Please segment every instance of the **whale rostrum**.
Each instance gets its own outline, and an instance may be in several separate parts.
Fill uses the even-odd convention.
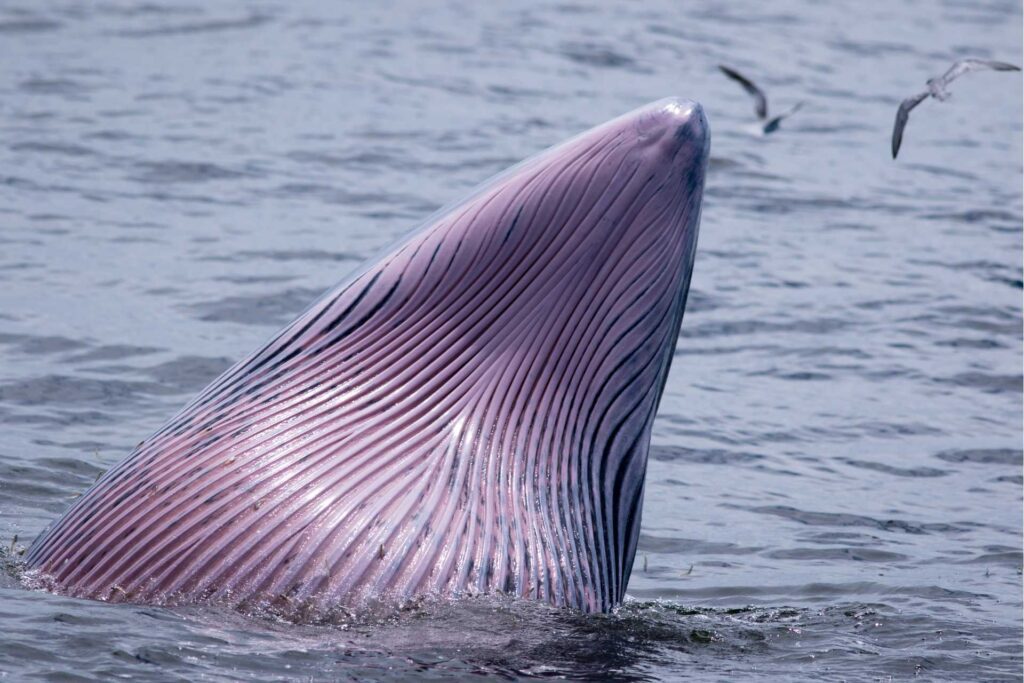
[[[51,590],[74,596],[140,603],[175,604],[216,601],[238,604],[281,603],[327,608],[370,600],[505,593],[589,611],[607,611],[622,601],[635,554],[652,425],[678,336],[694,261],[709,143],[708,125],[699,104],[668,98],[640,108],[529,159],[479,187],[468,198],[441,210],[384,254],[332,289],[265,345],[225,372],[136,450],[105,474],[33,543],[26,562]]]

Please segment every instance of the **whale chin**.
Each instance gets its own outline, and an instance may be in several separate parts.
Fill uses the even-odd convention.
[[[264,346],[231,368],[101,479],[32,544],[27,563],[56,591],[76,596],[145,603],[262,602],[328,609],[380,599],[506,593],[588,611],[607,611],[622,601],[635,553],[651,429],[681,324],[694,259],[709,141],[708,125],[699,104],[667,98],[617,118],[523,162],[431,217],[392,248],[328,292]]]

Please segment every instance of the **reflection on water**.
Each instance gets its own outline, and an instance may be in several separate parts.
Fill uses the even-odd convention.
[[[25,545],[76,496],[230,363],[258,345],[322,291],[429,213],[491,174],[566,136],[671,93],[703,102],[714,134],[704,218],[691,301],[654,434],[640,543],[627,606],[615,615],[585,617],[532,605],[483,600],[304,625],[217,610],[113,606],[23,590],[10,570],[0,584],[0,609],[8,634],[0,644],[0,670],[15,677],[258,680],[557,676],[635,680],[750,677],[1020,679],[1021,662],[1021,81],[1018,75],[977,74],[958,82],[953,99],[916,109],[897,163],[888,158],[890,129],[898,101],[961,55],[1014,61],[1021,52],[1019,4],[965,0],[926,7],[891,3],[845,8],[813,3],[649,3],[603,7],[571,4],[364,6],[139,3],[121,0],[100,5],[21,3],[0,10],[0,428],[0,532]],[[807,106],[767,138],[749,134],[750,100],[716,70],[730,63],[763,85],[775,110],[804,99]]]

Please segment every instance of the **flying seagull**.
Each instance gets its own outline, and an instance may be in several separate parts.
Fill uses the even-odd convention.
[[[795,113],[801,109],[804,103],[802,101],[797,103],[787,111],[771,118],[763,125],[763,132],[766,134],[771,133],[778,129],[780,123],[784,119]]]
[[[766,96],[760,88],[747,78],[735,70],[724,65],[719,65],[719,69],[727,76],[741,85],[747,93],[755,98],[755,111],[759,119],[763,122],[762,133],[766,134],[771,133],[778,129],[782,120],[793,114],[803,106],[803,102],[799,102],[789,110],[772,118],[768,119],[768,108]]]
[[[904,100],[900,105],[897,112],[892,137],[892,157],[896,158],[902,141],[903,133],[909,118],[910,111],[924,100],[930,96],[943,102],[951,96],[946,87],[955,79],[968,72],[987,69],[1001,71],[1021,71],[1020,67],[1011,64],[995,61],[970,58],[957,60],[948,71],[941,76],[928,79],[927,83],[928,89],[921,93],[912,96]]]

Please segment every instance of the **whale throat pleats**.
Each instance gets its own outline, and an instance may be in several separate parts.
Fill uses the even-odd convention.
[[[325,295],[259,350],[224,373],[168,423],[104,476],[34,543],[27,560],[58,590],[72,595],[137,602],[260,601],[329,606],[376,598],[503,592],[592,611],[608,610],[622,600],[635,552],[651,429],[681,323],[693,261],[707,147],[702,114],[680,115],[661,102],[588,132],[515,168],[439,214],[377,260]]]

